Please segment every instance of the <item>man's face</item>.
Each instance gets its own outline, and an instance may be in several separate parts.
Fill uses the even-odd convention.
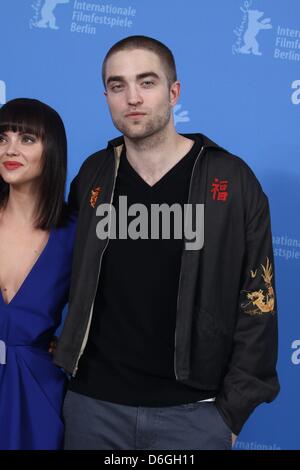
[[[155,53],[142,49],[119,51],[111,56],[107,61],[105,79],[107,100],[114,125],[120,131],[129,139],[139,140],[153,135],[172,125],[172,108],[177,100],[179,92],[179,83],[176,82],[170,86],[163,66],[160,59]]]

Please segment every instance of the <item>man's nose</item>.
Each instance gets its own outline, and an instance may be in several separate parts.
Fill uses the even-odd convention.
[[[142,103],[143,101],[142,97],[138,89],[135,85],[128,87],[128,93],[127,97],[128,101],[128,104],[133,105],[137,105]]]

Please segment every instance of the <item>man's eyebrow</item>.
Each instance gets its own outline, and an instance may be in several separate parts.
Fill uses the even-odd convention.
[[[150,72],[144,72],[140,74],[136,75],[136,79],[139,80],[143,79],[144,78],[150,77],[158,79],[160,78],[159,75],[152,71],[148,71]],[[123,82],[125,81],[125,77],[120,75],[114,75],[116,76],[112,76],[108,77],[107,81],[107,85],[112,82]]]
[[[159,75],[152,71],[148,71],[150,72],[145,72],[137,75],[136,78],[139,80],[145,78],[150,77],[158,79],[160,78]]]
[[[111,82],[124,81],[124,77],[119,75],[114,75],[116,76],[112,76],[108,77],[107,82],[108,85]]]

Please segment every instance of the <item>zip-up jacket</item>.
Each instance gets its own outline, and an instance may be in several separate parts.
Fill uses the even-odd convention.
[[[271,402],[280,390],[276,372],[277,350],[277,319],[272,242],[268,201],[253,173],[243,160],[230,154],[201,134],[189,134],[188,138],[202,141],[201,150],[196,158],[191,177],[188,204],[204,204],[204,246],[198,250],[190,250],[186,239],[183,247],[178,293],[174,358],[174,367],[176,380],[202,390],[218,390],[215,404],[233,433],[238,434],[252,411],[263,402]],[[75,376],[88,339],[102,259],[109,240],[97,239],[96,226],[100,219],[96,213],[98,204],[112,203],[119,162],[124,140],[122,136],[108,143],[107,148],[92,155],[84,163],[71,185],[69,204],[78,211],[78,218],[69,303],[69,310],[54,358],[56,364]]]

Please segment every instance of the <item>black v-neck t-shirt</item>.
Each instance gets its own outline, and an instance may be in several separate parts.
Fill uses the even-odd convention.
[[[174,238],[174,230],[171,230],[172,239],[162,239],[162,232],[159,239],[151,239],[150,222],[149,217],[149,239],[110,239],[103,257],[97,293],[94,304],[93,317],[87,347],[80,361],[76,377],[71,381],[70,390],[101,400],[132,406],[169,406],[198,401],[214,396],[214,392],[202,391],[185,385],[176,380],[174,369],[175,332],[178,288],[183,244],[183,240]],[[114,192],[113,205],[116,210],[117,220],[119,215],[119,196],[127,196],[127,207],[137,203],[142,204],[150,210],[152,204],[180,204],[182,208],[188,201],[189,184],[193,167],[201,146],[201,142],[195,142],[191,150],[152,187],[143,180],[128,162],[125,152],[121,155],[120,164]],[[128,223],[135,218],[128,216]]]

